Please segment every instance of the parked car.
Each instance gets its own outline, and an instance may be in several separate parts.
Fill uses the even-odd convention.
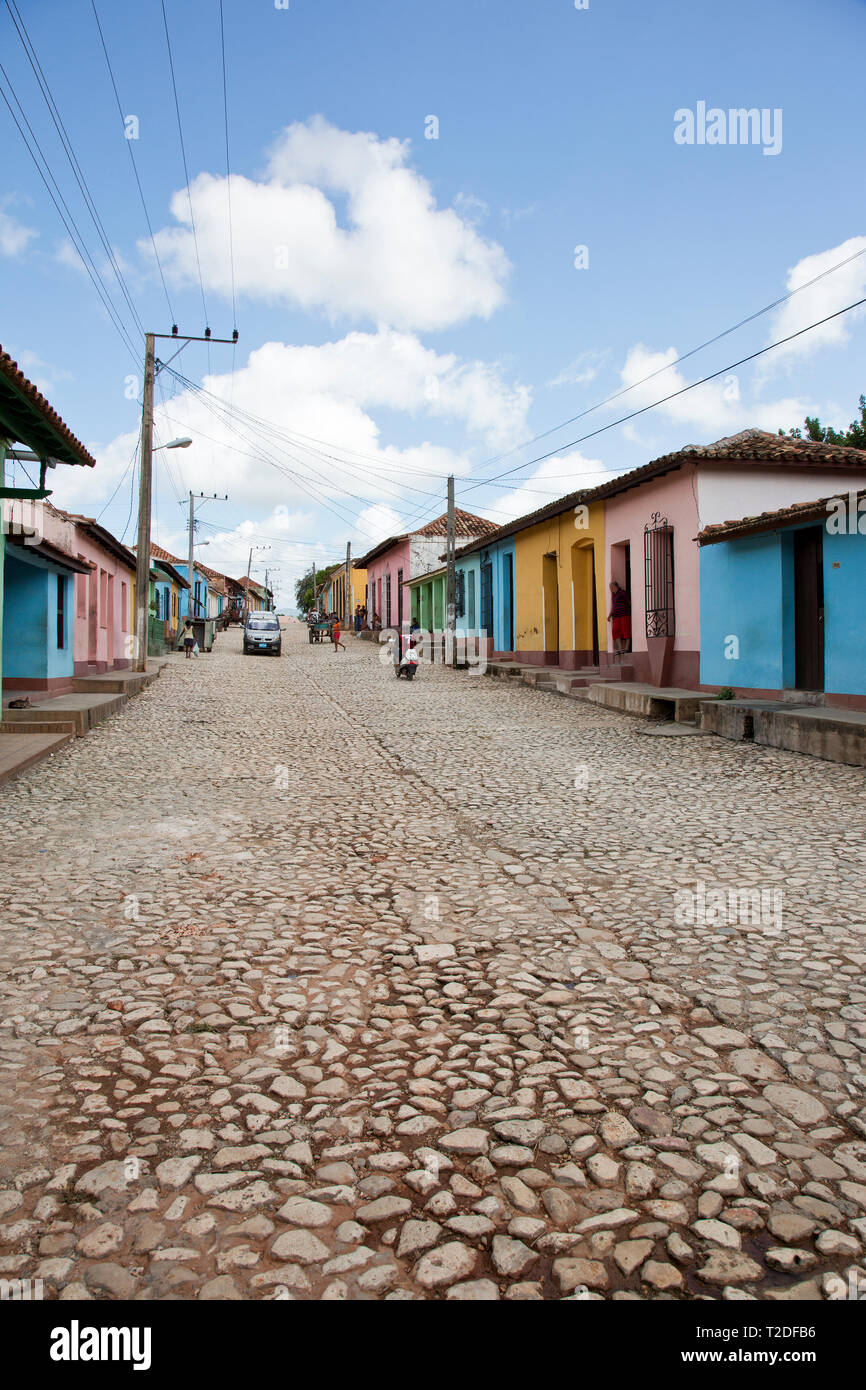
[[[262,653],[281,655],[281,628],[276,615],[266,611],[253,611],[248,615],[243,632],[243,654]]]

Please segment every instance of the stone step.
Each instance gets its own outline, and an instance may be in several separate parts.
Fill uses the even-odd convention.
[[[678,722],[694,722],[699,714],[701,702],[706,700],[705,693],[670,687],[657,688],[644,683],[623,681],[616,683],[600,682],[591,684],[588,691],[588,699],[597,705],[645,718],[659,718],[672,719]]]
[[[17,720],[10,722],[5,718],[6,711],[4,711],[4,717],[0,723],[0,734],[42,734],[46,733],[55,734],[68,733],[74,736],[76,727],[74,721],[26,719]],[[26,716],[27,710],[19,712]]]
[[[43,701],[33,702],[27,709],[5,709],[3,719],[12,723],[28,723],[33,721],[57,723],[74,722],[76,736],[82,737],[93,727],[121,709],[127,703],[128,697],[123,694],[100,693],[90,694],[78,692]]]
[[[866,766],[866,712],[811,704],[796,706],[787,699],[778,701],[718,700],[704,698],[700,705],[701,727],[724,738],[778,748],[853,766]]]
[[[159,677],[166,660],[148,662],[146,672],[140,672],[127,668],[87,674],[74,677],[72,684],[74,693],[122,693],[130,696],[139,692]]]
[[[17,774],[56,751],[74,738],[74,726],[56,727],[53,732],[28,731],[22,732],[7,728],[5,718],[0,724],[0,731],[10,736],[0,739],[0,783],[4,783]]]

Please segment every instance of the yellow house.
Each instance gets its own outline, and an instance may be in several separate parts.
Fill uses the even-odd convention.
[[[599,650],[606,649],[606,607],[604,529],[604,501],[571,507],[514,532],[515,568],[515,653],[518,660],[573,669],[598,665]]]
[[[344,623],[352,625],[356,604],[364,604],[366,600],[366,588],[367,576],[366,569],[350,568],[348,578],[348,590],[346,569],[343,565],[340,569],[334,571],[329,580],[330,587],[329,592],[330,611],[336,612]]]

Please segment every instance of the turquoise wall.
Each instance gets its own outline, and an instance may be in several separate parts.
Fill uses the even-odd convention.
[[[700,678],[701,684],[752,689],[780,690],[795,687],[793,535],[799,528],[791,527],[779,532],[741,538],[702,547],[700,551]],[[830,534],[825,527],[823,540],[825,677],[824,688],[829,693],[866,695],[866,534]],[[730,636],[739,639],[739,658],[725,658],[725,643]]]
[[[199,594],[200,602],[194,616],[202,617],[207,615],[207,599],[208,589],[206,576],[199,573],[194,567],[193,585],[197,582],[201,585]],[[179,619],[183,619],[191,613],[191,606],[192,590],[182,589],[179,596]],[[184,578],[188,578],[188,563],[178,563],[173,566]]]
[[[22,558],[11,552],[11,547],[6,550],[4,569],[4,606],[2,671],[5,678],[42,680],[73,676],[73,649],[74,595],[70,574],[51,568],[35,556]],[[63,646],[58,648],[56,639],[57,589],[58,575],[64,587],[66,620]]]
[[[492,587],[493,633],[487,633],[488,637],[493,636],[494,651],[513,650],[513,639],[514,617],[512,610],[509,623],[507,568],[509,562],[516,579],[513,538],[508,538],[485,549],[474,552],[457,563],[462,567],[471,562],[476,572],[476,629],[481,627],[480,571],[482,560],[488,557],[492,567]]]

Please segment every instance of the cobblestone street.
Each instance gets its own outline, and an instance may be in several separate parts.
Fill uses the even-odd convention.
[[[346,653],[308,644],[305,627],[290,626],[280,660],[243,658],[237,629],[195,662],[172,657],[160,678],[107,723],[0,789],[3,849],[0,1277],[42,1279],[46,1299],[310,1299],[823,1298],[866,1292],[866,928],[863,770],[709,737],[649,738],[644,722],[502,681],[425,666],[414,683],[396,680],[373,646],[348,635]],[[761,902],[761,914],[702,913],[717,889]]]

